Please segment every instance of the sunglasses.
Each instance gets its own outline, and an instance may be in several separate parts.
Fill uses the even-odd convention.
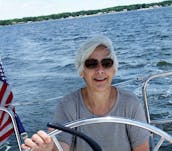
[[[98,67],[100,63],[102,67],[106,69],[111,68],[112,67],[114,62],[113,61],[111,58],[105,58],[100,61],[102,62],[100,62],[96,59],[87,59],[85,62],[85,67],[89,69],[94,69]]]

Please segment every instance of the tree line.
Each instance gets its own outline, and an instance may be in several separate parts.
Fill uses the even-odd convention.
[[[59,19],[73,17],[83,16],[88,15],[93,15],[101,13],[119,12],[122,11],[129,11],[133,10],[144,9],[157,6],[160,7],[164,7],[171,6],[172,4],[172,0],[167,0],[169,1],[158,2],[160,3],[141,4],[130,5],[120,6],[112,7],[103,9],[91,10],[84,11],[72,12],[68,12],[56,14],[48,15],[44,16],[32,17],[26,17],[18,19],[1,20],[0,21],[0,25],[11,25],[19,23],[25,23],[39,21]]]

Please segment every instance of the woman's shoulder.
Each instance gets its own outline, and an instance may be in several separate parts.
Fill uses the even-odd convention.
[[[80,100],[80,89],[77,90],[68,94],[64,96],[57,102],[56,109],[58,112],[59,114],[59,112],[64,115],[65,115],[65,119],[66,118],[69,120],[75,120],[77,116],[77,112],[76,114],[77,108],[78,106],[81,101]]]
[[[137,97],[135,93],[130,90],[122,89],[124,88],[117,87],[117,89],[120,95],[133,97]]]
[[[79,89],[76,90],[69,93],[64,96],[63,97],[64,102],[65,101],[74,100],[78,99],[80,96],[80,94],[81,90]]]
[[[126,111],[124,112],[125,114],[125,116],[130,117],[136,116],[134,115],[139,111],[140,113],[143,109],[143,107],[142,100],[138,98],[136,94],[135,94],[131,91],[122,89],[118,89],[119,98],[118,103],[119,110],[122,112],[122,111]]]
[[[126,90],[121,88],[117,88],[118,92],[118,97],[121,103],[122,102],[126,104],[128,104],[132,105],[130,104],[135,105],[133,104],[138,105],[140,102],[141,104],[141,102],[137,95],[133,92],[129,90]]]
[[[71,92],[63,96],[60,100],[59,102],[58,100],[58,104],[64,105],[67,106],[73,105],[77,103],[80,98],[80,89],[78,89],[76,90]]]

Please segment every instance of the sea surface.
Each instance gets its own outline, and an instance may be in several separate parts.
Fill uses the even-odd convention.
[[[113,80],[113,84],[130,90],[137,94],[142,99],[142,92],[141,88],[143,84],[143,80],[150,75],[163,72],[172,71],[172,7],[161,8],[124,12],[109,14],[105,14],[94,16],[73,18],[69,19],[53,20],[23,24],[18,24],[10,26],[0,26],[0,56],[2,60],[4,69],[9,83],[13,91],[14,95],[13,103],[16,107],[16,111],[19,115],[26,129],[30,136],[40,129],[47,130],[46,124],[52,119],[55,110],[56,102],[63,96],[83,86],[84,82],[79,76],[74,66],[75,55],[79,47],[86,39],[99,34],[108,36],[113,41],[113,45],[119,62],[119,69],[117,74]],[[172,77],[168,77],[163,80],[155,80],[148,90],[151,115],[151,119],[168,118],[172,118]],[[165,151],[172,150],[172,146],[165,143],[161,149]],[[9,150],[17,150],[15,144],[15,139],[11,139],[8,144],[16,149]],[[172,134],[172,124],[168,124],[165,128],[168,132]]]

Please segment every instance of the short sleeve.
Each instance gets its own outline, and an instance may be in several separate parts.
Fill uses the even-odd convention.
[[[145,129],[134,126],[128,125],[127,127],[127,131],[130,142],[130,143],[132,147],[133,148],[142,144],[146,141],[149,141],[149,132],[146,130]],[[146,122],[145,112],[144,111],[143,107],[141,103],[139,103],[137,107],[135,112],[133,114],[134,117],[131,118],[137,121]]]
[[[52,123],[58,123],[63,125],[68,123],[77,119],[77,107],[80,101],[80,89],[78,89],[78,90],[69,94],[64,96],[61,100],[58,100],[56,107],[55,113],[54,114],[54,118],[52,118]],[[58,140],[66,143],[70,145],[72,142],[72,140],[73,136],[71,134],[65,133],[64,132],[57,136]]]
[[[52,122],[53,123],[55,124],[56,123],[62,124],[63,125],[69,122],[68,116],[65,112],[64,106],[62,102],[64,101],[64,97],[62,100],[58,102],[56,108],[54,116]],[[72,135],[64,132],[63,132],[59,134],[58,133],[57,139],[62,142],[66,143],[70,145],[72,141]]]

